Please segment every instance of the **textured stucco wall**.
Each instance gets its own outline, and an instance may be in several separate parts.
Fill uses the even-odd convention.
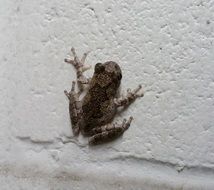
[[[156,1],[140,0],[111,0],[107,1],[95,0],[64,0],[60,1],[30,0],[0,0],[0,65],[0,122],[1,126],[0,141],[0,181],[1,189],[132,189],[164,189],[214,189],[214,54],[214,0],[160,0]],[[118,62],[121,66],[123,71],[122,89],[135,88],[140,82],[144,88],[145,94],[144,98],[138,99],[128,110],[115,119],[120,120],[131,115],[135,118],[130,128],[122,137],[114,142],[92,148],[84,145],[87,140],[80,136],[77,144],[75,139],[68,143],[68,137],[72,137],[68,111],[68,102],[63,93],[64,89],[70,89],[72,80],[76,77],[72,67],[64,63],[63,59],[67,57],[72,46],[76,48],[79,55],[87,51],[91,50],[86,62],[94,66],[96,62],[111,60]],[[92,71],[87,72],[88,76],[92,75]]]

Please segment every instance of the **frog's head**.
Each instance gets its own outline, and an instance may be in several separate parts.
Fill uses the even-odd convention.
[[[120,84],[120,82],[122,78],[122,74],[121,70],[119,66],[116,62],[110,61],[103,63],[97,63],[95,66],[95,74],[98,81],[99,79],[100,83],[102,79],[102,84],[104,84],[104,86],[115,85],[116,88],[118,88]]]

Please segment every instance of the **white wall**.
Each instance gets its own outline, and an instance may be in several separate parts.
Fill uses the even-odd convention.
[[[156,1],[140,0],[106,0],[65,0],[61,1],[29,0],[0,0],[0,7],[0,65],[0,122],[1,126],[0,141],[0,181],[1,189],[129,189],[164,189],[214,189],[214,49],[214,2],[210,0],[160,0]],[[112,60],[119,63],[123,72],[122,89],[133,88],[142,83],[145,93],[144,98],[138,99],[128,110],[115,119],[121,120],[132,115],[134,120],[129,130],[118,140],[101,146],[93,147],[83,146],[88,140],[80,136],[77,144],[72,135],[68,111],[68,102],[62,91],[71,87],[71,81],[75,79],[74,69],[63,61],[72,46],[76,48],[79,55],[89,50],[92,51],[87,60],[93,66],[98,62]],[[66,143],[68,137],[72,137],[72,142]],[[93,73],[93,69],[87,73],[88,77]]]

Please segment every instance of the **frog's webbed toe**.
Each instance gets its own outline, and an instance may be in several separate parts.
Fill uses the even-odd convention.
[[[127,89],[127,94],[126,96],[122,95],[121,97],[117,98],[114,99],[114,102],[117,107],[123,106],[127,106],[131,104],[135,99],[139,97],[143,97],[144,95],[144,93],[143,92],[139,93],[139,92],[142,88],[142,87],[140,84],[136,89],[132,90],[131,89]]]
[[[80,91],[81,93],[84,89],[84,85],[87,84],[89,84],[90,80],[90,79],[87,78],[83,73],[87,70],[91,68],[90,64],[89,66],[85,65],[85,61],[87,56],[89,53],[89,51],[83,54],[83,56],[80,61],[77,55],[74,48],[72,46],[71,51],[72,53],[74,58],[72,59],[64,59],[65,62],[73,65],[76,70],[77,79],[77,83]]]

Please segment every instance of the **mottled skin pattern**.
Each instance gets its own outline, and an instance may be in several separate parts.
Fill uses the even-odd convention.
[[[79,91],[75,93],[75,82],[72,83],[72,88],[70,92],[65,91],[65,95],[69,98],[69,109],[72,126],[73,131],[74,135],[78,135],[80,131],[84,136],[90,136],[89,141],[89,145],[94,145],[98,144],[115,139],[116,138],[123,134],[124,131],[128,129],[133,118],[131,116],[127,122],[125,118],[121,124],[110,124],[114,117],[117,111],[118,107],[122,106],[126,107],[138,97],[142,97],[143,93],[138,94],[138,92],[141,88],[141,86],[132,91],[128,88],[126,97],[116,98],[122,77],[122,73],[120,68],[118,64],[112,61],[110,61],[103,63],[96,63],[93,76],[91,79],[87,79],[82,73],[90,67],[86,67],[84,64],[87,53],[83,55],[83,59],[79,60],[75,52],[74,48],[71,49],[71,50],[75,59],[71,60],[65,59],[65,62],[72,64],[75,67],[77,75],[77,82]],[[81,101],[79,97],[84,90],[88,84],[88,88],[86,94]]]
[[[91,129],[95,126],[99,126],[104,125],[110,122],[113,118],[116,112],[116,106],[114,102],[114,99],[116,95],[118,87],[119,87],[121,79],[122,78],[121,71],[118,65],[114,62],[109,61],[103,64],[100,63],[96,64],[94,74],[91,80],[89,89],[83,100],[82,111],[83,109],[83,119],[84,121],[87,125],[83,128],[83,132],[86,133],[90,133]]]

